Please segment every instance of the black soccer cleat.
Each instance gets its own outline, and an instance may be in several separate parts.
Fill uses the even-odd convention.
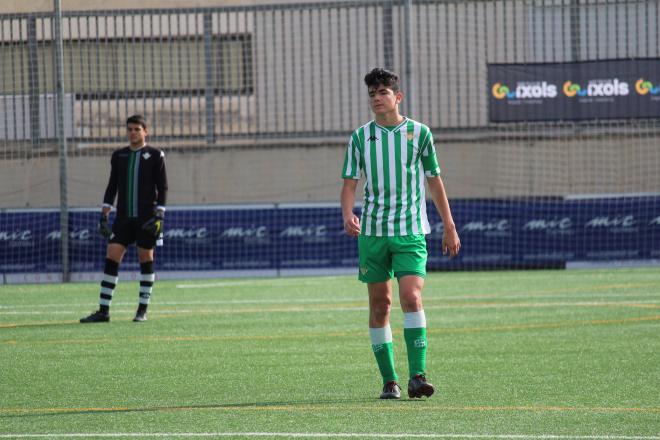
[[[102,313],[99,309],[99,311],[96,311],[88,316],[80,319],[80,323],[90,323],[109,322],[110,320],[110,315],[106,313]]]
[[[390,381],[385,384],[382,392],[379,399],[399,399],[401,395],[401,390],[399,386],[396,381]]]
[[[147,321],[147,315],[146,311],[144,312],[142,312],[138,311],[133,319],[133,322],[143,322]]]
[[[435,389],[433,385],[427,381],[426,377],[422,374],[418,374],[409,380],[408,385],[408,394],[409,398],[420,398],[423,396],[429,397],[434,394]]]

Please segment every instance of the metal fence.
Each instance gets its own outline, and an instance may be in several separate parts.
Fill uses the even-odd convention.
[[[379,64],[402,73],[408,114],[423,120],[436,130],[466,134],[493,129],[487,119],[486,67],[488,63],[523,63],[654,57],[660,55],[659,7],[656,1],[591,0],[411,1],[369,0],[186,9],[99,11],[62,11],[66,136],[72,142],[84,145],[123,140],[122,121],[137,108],[152,120],[154,140],[172,144],[216,145],[258,139],[326,138],[345,134],[369,115],[361,79],[365,72]],[[0,143],[22,148],[52,148],[56,138],[54,96],[57,77],[54,66],[53,13],[0,15]]]

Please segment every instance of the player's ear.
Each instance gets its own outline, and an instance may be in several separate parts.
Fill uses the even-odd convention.
[[[402,91],[397,91],[395,95],[396,100],[396,104],[398,104],[402,101],[404,96]]]

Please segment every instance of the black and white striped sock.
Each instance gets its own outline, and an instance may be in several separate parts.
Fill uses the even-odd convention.
[[[146,312],[150,299],[155,279],[155,274],[153,268],[153,260],[152,261],[140,263],[141,274],[140,275],[139,304],[138,309],[138,313],[142,313]]]
[[[106,258],[103,276],[101,283],[99,304],[101,313],[108,314],[114,291],[118,282],[118,273],[119,263]]]

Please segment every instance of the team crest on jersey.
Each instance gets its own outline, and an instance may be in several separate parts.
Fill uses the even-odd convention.
[[[408,141],[412,141],[414,138],[414,133],[408,133],[407,136]]]
[[[143,158],[146,160],[150,158],[151,156],[149,152],[145,152],[143,155]]]

